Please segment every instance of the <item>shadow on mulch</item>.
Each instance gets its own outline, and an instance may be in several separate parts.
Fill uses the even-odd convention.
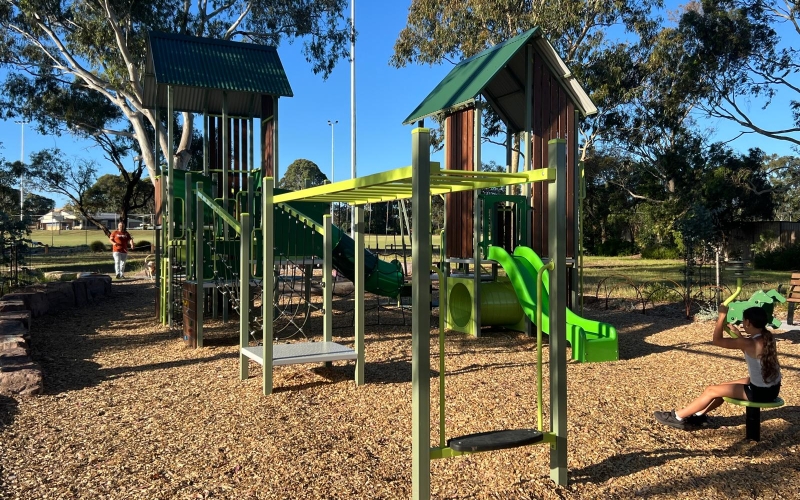
[[[0,394],[0,430],[12,424],[16,415],[18,412],[18,403],[14,398]]]
[[[778,432],[767,433],[762,429],[762,439],[758,443],[744,438],[744,417],[714,417],[714,423],[708,428],[691,429],[686,432],[701,432],[729,427],[732,439],[738,433],[742,438],[732,441],[728,447],[711,450],[693,450],[689,448],[667,448],[646,452],[632,452],[612,456],[600,462],[581,469],[576,469],[570,472],[570,482],[578,484],[585,483],[601,484],[613,479],[657,468],[676,460],[697,457],[730,457],[734,459],[742,456],[755,457],[772,452],[777,448],[790,448],[798,443],[797,434],[791,429],[798,424],[796,411],[788,409],[784,411],[771,411],[773,418],[784,418],[789,424],[786,429]],[[642,495],[646,497],[658,493],[666,493],[686,490],[688,485],[682,485],[673,483],[662,488],[650,488],[647,493],[637,492],[637,496]],[[730,474],[740,477],[741,471],[714,472],[705,478],[692,478],[701,481],[710,481],[710,476],[716,476],[715,481],[726,482],[725,475]],[[764,464],[754,464],[753,467],[768,467],[773,470],[780,469],[781,461]],[[795,468],[792,462],[785,465],[789,467]],[[766,417],[762,413],[762,422]],[[792,418],[786,418],[793,413]]]

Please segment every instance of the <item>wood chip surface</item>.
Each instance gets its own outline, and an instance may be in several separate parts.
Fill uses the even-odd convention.
[[[251,362],[249,380],[239,380],[237,322],[207,321],[205,349],[187,349],[176,332],[158,324],[154,316],[155,290],[151,281],[142,279],[114,283],[115,294],[90,308],[35,319],[32,328],[32,357],[44,367],[45,395],[18,398],[0,397],[0,499],[394,499],[411,497],[411,331],[402,324],[402,313],[382,310],[378,326],[374,309],[367,314],[366,385],[355,387],[353,362],[276,367],[273,396],[261,394],[261,367]],[[681,407],[709,384],[747,376],[742,355],[710,346],[712,322],[688,322],[674,306],[659,306],[642,312],[589,310],[584,315],[614,324],[620,332],[620,362],[568,365],[568,487],[559,487],[550,480],[549,448],[541,445],[433,461],[431,467],[431,497],[446,499],[676,499],[800,498],[800,331],[776,332],[784,379],[781,395],[787,406],[762,412],[761,442],[746,441],[744,409],[725,404],[714,413],[711,428],[685,432],[656,424],[652,411]],[[496,330],[476,339],[449,332],[446,345],[447,437],[498,429],[536,426],[536,342],[514,332]],[[431,445],[439,444],[436,371],[431,378]],[[431,321],[431,370],[437,370],[438,320],[435,309]],[[311,340],[321,340],[321,320],[316,313],[305,329]],[[548,423],[548,351],[544,349],[544,417]],[[352,347],[352,329],[336,329],[336,341]],[[338,325],[353,321],[344,311],[336,311]]]

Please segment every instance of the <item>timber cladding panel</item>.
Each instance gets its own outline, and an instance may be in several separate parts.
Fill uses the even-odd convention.
[[[549,163],[548,142],[553,139],[567,139],[567,257],[575,256],[575,235],[571,229],[575,221],[576,185],[577,160],[576,153],[578,148],[575,118],[575,105],[559,82],[550,71],[541,56],[537,54],[534,58],[531,149],[532,150],[532,169],[547,168]],[[547,183],[534,183],[532,187],[532,221],[531,225],[532,247],[539,255],[548,255],[548,204]]]
[[[209,116],[207,126],[209,141],[209,168],[213,178],[216,173],[217,183],[217,189],[214,196],[220,199],[223,195],[224,186],[221,180],[221,172],[227,172],[228,182],[229,199],[233,199],[236,193],[246,188],[247,171],[250,163],[250,147],[249,120],[245,118],[228,118],[228,144],[229,166],[224,166],[224,152],[226,148],[223,140],[224,132],[224,121],[222,116]]]
[[[474,208],[473,191],[446,194],[446,256],[454,258],[471,258],[473,254],[473,230]],[[475,114],[474,109],[470,108],[450,114],[446,117],[445,124],[446,141],[445,148],[445,164],[447,169],[471,171],[475,171],[474,158],[474,132]]]
[[[559,81],[551,72],[541,56],[536,54],[534,58],[531,153],[532,169],[547,168],[549,163],[548,142],[553,139],[567,139],[567,257],[576,256],[575,234],[573,230],[576,214],[577,176],[577,138],[576,107]],[[473,192],[464,192],[446,195],[446,256],[454,258],[473,258]],[[474,109],[469,108],[447,115],[445,122],[446,137],[445,146],[445,168],[474,171]],[[532,183],[531,247],[540,255],[548,256],[548,188],[546,183]]]

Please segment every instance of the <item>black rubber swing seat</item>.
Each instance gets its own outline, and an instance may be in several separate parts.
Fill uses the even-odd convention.
[[[534,444],[542,441],[544,437],[543,433],[534,429],[512,429],[508,430],[492,431],[472,434],[450,439],[447,443],[449,448],[456,451],[465,452],[479,452],[509,449]]]

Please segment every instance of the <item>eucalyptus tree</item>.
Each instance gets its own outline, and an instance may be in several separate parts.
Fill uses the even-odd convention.
[[[547,2],[480,0],[414,0],[409,10],[407,25],[398,36],[390,63],[397,67],[413,64],[427,64],[456,63],[534,27],[539,27],[571,70],[589,91],[600,111],[597,116],[581,121],[581,131],[583,139],[582,152],[584,157],[598,139],[608,113],[632,98],[640,89],[638,76],[635,71],[638,59],[644,57],[661,21],[650,12],[663,6],[662,0],[620,0],[616,1],[558,0]],[[492,141],[504,130],[497,117],[487,113],[485,124],[487,133],[483,140]],[[514,167],[518,166],[519,137],[515,137]],[[624,37],[623,41],[611,39],[609,34],[612,30]]]
[[[800,3],[794,0],[693,0],[682,7],[677,25],[672,30],[681,38],[679,75],[694,83],[688,90],[697,96],[699,109],[708,116],[729,121],[737,125],[743,134],[754,134],[800,146],[800,115],[797,111],[800,106],[800,49],[791,44],[800,32]],[[756,115],[754,103],[772,112],[767,115]],[[774,100],[779,95],[788,99],[789,106]]]
[[[68,133],[89,139],[102,148],[107,158],[122,173],[127,169],[121,162],[129,153],[140,155],[151,179],[155,179],[158,161],[153,150],[155,121],[154,111],[143,106],[143,78],[147,35],[150,30],[278,46],[283,41],[302,40],[304,53],[314,73],[327,77],[339,59],[347,58],[352,29],[344,14],[347,0],[219,0],[135,2],[114,0],[7,0],[0,9],[0,62],[10,70],[0,97],[0,111],[6,117],[22,116],[34,122],[40,134]],[[177,144],[168,144],[164,128],[157,138],[161,151],[175,152],[189,149],[193,131],[193,115],[184,112],[179,121],[182,127]]]
[[[278,188],[293,190],[301,190],[307,187],[312,187],[324,184],[329,181],[327,177],[314,162],[306,159],[297,159],[290,164],[278,184]]]
[[[122,205],[126,211],[121,212],[123,219],[127,221],[128,215],[132,213],[155,213],[154,202],[155,191],[153,184],[143,178],[134,183],[122,175],[105,174],[99,177],[86,193],[85,204],[87,211],[117,213]],[[120,200],[128,200],[125,204]]]
[[[29,181],[35,189],[59,195],[67,198],[70,205],[76,209],[89,221],[108,235],[110,232],[101,221],[95,219],[89,208],[87,195],[95,182],[98,166],[95,161],[85,159],[69,160],[58,148],[37,151],[31,155],[31,164],[27,170]]]

